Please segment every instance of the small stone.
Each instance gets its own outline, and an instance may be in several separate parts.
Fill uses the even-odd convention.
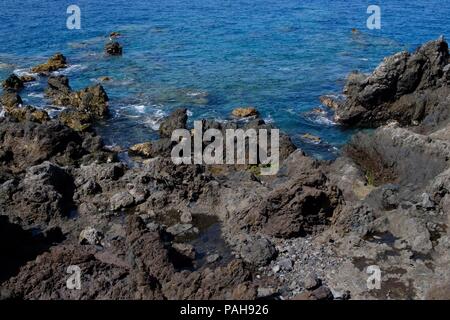
[[[272,270],[274,273],[278,273],[279,272],[281,268],[280,265],[275,265],[272,269]]]
[[[129,150],[130,155],[143,156],[141,157],[151,158],[153,153],[152,152],[152,143],[150,142],[146,142],[144,143],[140,143],[132,146]]]
[[[287,258],[279,261],[279,265],[283,271],[291,271],[292,269],[293,264],[291,260]]]
[[[325,286],[322,286],[312,291],[312,295],[318,300],[331,300],[333,299],[333,295],[329,288]]]
[[[321,281],[314,275],[312,274],[308,274],[304,280],[304,288],[308,290],[313,290],[317,288],[321,285]]]
[[[216,262],[221,259],[220,255],[216,254],[212,254],[214,255],[209,255],[206,259],[207,263],[212,263]]]
[[[160,225],[156,223],[152,222],[151,222],[146,225],[146,226],[148,230],[152,232],[159,231],[160,229]]]
[[[122,35],[118,32],[113,31],[113,32],[110,33],[110,38],[116,38],[121,36]]]
[[[194,246],[184,243],[174,243],[172,246],[177,252],[193,260],[194,259],[195,259],[196,254]]]
[[[176,224],[166,229],[168,230],[165,230],[170,234],[174,236],[179,236],[188,233],[198,233],[198,229],[193,227],[193,225],[191,224]]]
[[[107,82],[112,80],[111,78],[107,76],[102,76],[104,77],[100,77],[98,80],[101,82]]]
[[[308,133],[304,134],[302,136],[303,139],[310,141],[314,143],[319,143],[321,142],[321,138]]]
[[[98,231],[94,228],[92,227],[88,227],[81,231],[79,238],[79,243],[83,245],[87,244],[94,245],[100,245],[101,241],[103,238],[103,234]]]
[[[121,192],[112,196],[110,200],[112,210],[115,211],[132,206],[134,203],[134,199],[132,195],[128,192]]]
[[[428,194],[427,193],[423,193],[422,196],[422,207],[425,209],[430,210],[436,207],[435,206],[435,205]]]
[[[258,287],[257,292],[257,297],[260,298],[264,298],[272,296],[275,294],[276,294],[276,290],[274,288],[268,287]]]
[[[180,221],[185,224],[187,224],[191,223],[193,219],[191,213],[187,211],[185,211],[181,214],[180,219]]]

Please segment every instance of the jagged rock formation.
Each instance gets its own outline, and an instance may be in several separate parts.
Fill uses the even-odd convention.
[[[375,127],[384,124],[388,121],[393,119],[404,125],[411,125],[423,122],[439,122],[439,118],[448,114],[449,102],[447,98],[450,92],[449,86],[450,82],[450,63],[447,42],[442,38],[432,41],[422,46],[415,53],[402,52],[386,58],[375,70],[370,76],[359,73],[353,73],[348,78],[344,93],[347,98],[343,103],[336,100],[336,121],[348,126]]]

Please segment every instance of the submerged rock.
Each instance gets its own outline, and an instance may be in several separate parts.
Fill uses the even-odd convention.
[[[304,139],[314,143],[320,143],[322,141],[321,138],[308,133],[304,134],[302,136],[303,140]]]
[[[111,37],[109,38],[116,38],[121,36],[122,35],[118,32],[114,31],[112,32],[111,32],[109,36]]]

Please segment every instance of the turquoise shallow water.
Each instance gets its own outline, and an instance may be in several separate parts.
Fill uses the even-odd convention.
[[[244,105],[255,105],[267,121],[271,121],[292,136],[297,145],[309,153],[321,158],[333,158],[352,132],[343,130],[329,120],[330,114],[318,117],[311,116],[309,111],[320,106],[319,97],[324,94],[341,92],[346,75],[352,70],[371,71],[385,56],[401,50],[412,50],[424,42],[450,33],[448,21],[450,10],[450,0],[405,1],[283,0],[164,0],[122,0],[72,1],[54,0],[40,1],[24,0],[19,3],[11,1],[0,1],[0,77],[4,78],[13,71],[21,73],[31,66],[44,61],[57,50],[68,56],[71,67],[64,72],[69,76],[73,88],[78,89],[96,82],[99,77],[108,76],[114,80],[104,84],[111,100],[112,117],[100,125],[99,129],[108,144],[130,145],[154,137],[159,120],[173,109],[181,106],[189,108],[191,120],[205,117],[226,120],[233,108]],[[111,31],[118,31],[124,35],[118,40],[124,45],[124,56],[119,58],[106,58],[101,51]],[[22,96],[26,102],[40,106],[48,105],[42,95],[46,79],[28,86]],[[66,25],[66,7],[75,3],[81,7],[82,30],[67,30]],[[367,10],[368,4],[379,4],[382,10],[382,30],[366,29]],[[322,144],[312,144],[302,140],[301,135],[306,132],[322,137]],[[360,32],[354,35],[351,28],[357,28]]]

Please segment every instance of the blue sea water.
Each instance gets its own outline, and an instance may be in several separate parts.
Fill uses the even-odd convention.
[[[64,73],[68,75],[73,89],[79,89],[97,82],[100,77],[109,76],[113,81],[102,83],[110,96],[112,117],[97,126],[108,144],[117,144],[125,147],[155,137],[159,119],[177,107],[187,107],[191,115],[190,121],[201,118],[229,119],[231,110],[239,106],[256,106],[264,118],[291,135],[296,144],[307,152],[320,158],[333,158],[352,133],[333,124],[329,110],[325,116],[313,116],[310,111],[320,106],[319,97],[324,94],[341,93],[347,75],[351,70],[371,71],[385,56],[401,50],[413,50],[422,43],[442,36],[450,36],[450,0],[390,1],[336,0],[108,0],[32,0],[12,1],[0,0],[0,78],[6,78],[11,72],[22,73],[32,66],[43,62],[58,50],[68,57],[70,66]],[[41,78],[38,83],[29,84],[22,95],[26,103],[49,108],[42,94],[47,79]],[[111,31],[121,32],[122,36],[119,40],[124,47],[124,57],[111,58],[103,56],[103,48]],[[382,30],[370,30],[366,28],[367,8],[370,4],[380,5],[382,12]],[[81,30],[66,29],[67,6],[77,4],[81,10]],[[310,133],[322,138],[322,143],[315,144],[302,140],[303,133]],[[359,29],[358,33],[352,33],[353,28]]]

